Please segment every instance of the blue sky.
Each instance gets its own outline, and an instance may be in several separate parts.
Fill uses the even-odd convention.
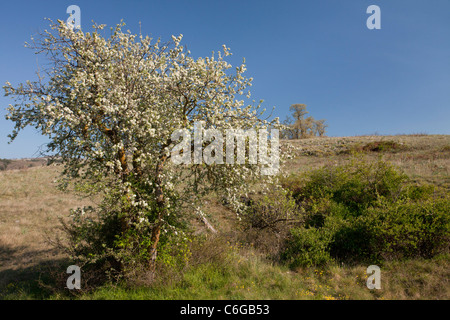
[[[248,0],[208,1],[185,0],[145,1],[45,1],[2,1],[0,13],[0,81],[3,85],[7,80],[14,84],[35,79],[36,63],[45,64],[45,57],[34,55],[32,51],[22,46],[34,34],[49,27],[44,18],[67,20],[66,7],[76,3],[81,9],[81,23],[84,31],[91,31],[92,20],[112,26],[124,19],[132,33],[139,33],[139,21],[142,26],[142,33],[167,41],[171,35],[184,34],[183,42],[195,57],[210,55],[225,43],[233,53],[231,64],[237,65],[246,57],[247,77],[253,77],[252,97],[257,100],[264,99],[263,106],[269,110],[275,106],[274,115],[283,120],[289,113],[289,105],[303,102],[315,119],[327,119],[329,136],[349,136],[375,133],[386,134],[420,133],[439,134],[450,134],[450,1],[446,0],[339,0],[253,1]],[[6,106],[13,101],[4,97],[2,91],[0,98],[0,158],[32,157],[47,140],[32,128],[25,130],[11,145],[6,142],[14,124],[4,119]],[[374,4],[381,8],[381,30],[370,30],[366,27],[367,7]]]

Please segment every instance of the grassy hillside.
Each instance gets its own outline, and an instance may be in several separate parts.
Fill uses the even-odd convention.
[[[181,272],[163,271],[158,281],[150,283],[143,280],[133,286],[117,285],[106,285],[91,291],[83,290],[75,295],[64,290],[65,268],[71,263],[64,255],[48,243],[59,231],[58,217],[67,218],[70,208],[88,204],[93,200],[77,198],[74,194],[57,192],[54,181],[61,169],[57,166],[45,166],[45,161],[34,161],[32,166],[19,164],[15,159],[0,171],[0,297],[10,299],[54,298],[113,299],[450,299],[449,268],[450,256],[446,252],[430,259],[420,258],[386,261],[381,268],[382,290],[369,290],[365,284],[367,264],[353,264],[331,263],[321,267],[313,266],[292,268],[269,257],[268,253],[243,240],[238,222],[234,214],[212,195],[205,200],[206,214],[211,224],[219,231],[219,235],[210,235],[201,222],[195,221],[196,233],[204,240],[191,243],[189,262]],[[285,174],[299,174],[323,167],[330,167],[348,163],[355,152],[374,162],[380,158],[392,164],[418,184],[428,184],[450,191],[450,135],[410,135],[314,138],[283,142],[283,148],[290,148],[293,156],[282,169]]]

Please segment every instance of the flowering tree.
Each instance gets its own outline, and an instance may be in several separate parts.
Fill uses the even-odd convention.
[[[268,128],[278,125],[278,119],[271,121],[262,120],[260,104],[246,106],[238,97],[245,94],[250,97],[249,87],[253,79],[244,77],[245,65],[239,65],[232,74],[231,65],[223,59],[231,54],[226,46],[215,56],[193,59],[181,44],[182,34],[163,45],[160,41],[122,31],[123,22],[112,29],[109,38],[103,37],[105,25],[94,25],[92,33],[72,30],[59,20],[29,46],[38,52],[46,54],[51,63],[44,75],[38,73],[38,81],[21,84],[15,87],[8,82],[4,85],[5,95],[15,97],[16,104],[9,106],[7,118],[15,122],[15,128],[10,136],[13,141],[20,130],[28,126],[33,126],[50,138],[47,152],[61,158],[64,165],[63,176],[66,182],[80,183],[87,193],[101,192],[104,200],[100,207],[102,214],[98,220],[85,220],[86,208],[74,211],[74,221],[96,224],[96,228],[85,229],[81,232],[71,232],[72,236],[84,241],[107,225],[112,239],[109,243],[101,237],[95,238],[102,243],[98,252],[117,252],[125,249],[141,257],[153,267],[156,257],[161,234],[176,233],[183,205],[195,203],[193,199],[211,190],[223,191],[232,199],[245,189],[248,179],[260,179],[260,166],[252,164],[218,165],[191,164],[179,166],[169,161],[172,147],[178,142],[171,140],[172,133],[179,129],[193,130],[196,121],[219,130]],[[93,246],[85,248],[84,255],[93,256]]]

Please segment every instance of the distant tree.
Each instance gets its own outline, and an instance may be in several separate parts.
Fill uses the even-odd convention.
[[[306,105],[304,104],[295,104],[291,105],[290,110],[294,119],[293,130],[294,128],[295,134],[295,139],[298,139],[306,136],[306,129],[307,131],[306,124],[304,118],[305,115],[309,113],[306,110]]]
[[[308,112],[306,109],[306,105],[304,104],[294,104],[290,106],[290,110],[292,113],[292,115],[296,121],[299,120],[303,119],[306,114],[308,114]]]
[[[286,139],[288,140],[293,139],[297,139],[298,135],[297,131],[293,126],[294,122],[292,118],[288,115],[282,122],[282,125],[285,127],[280,131],[280,135],[281,139]]]
[[[311,116],[310,116],[303,120],[304,133],[303,137],[306,137],[304,138],[315,136],[315,119]]]
[[[283,123],[287,128],[283,130],[282,137],[285,139],[299,139],[311,137],[316,136],[324,136],[326,130],[325,129],[329,126],[325,124],[325,120],[316,120],[311,116],[304,118],[309,113],[306,109],[306,104],[294,104],[290,106],[290,110],[292,113],[292,119],[288,115]]]
[[[321,137],[325,135],[326,129],[328,126],[329,125],[325,124],[325,119],[320,119],[322,120],[316,120],[314,123],[314,128],[315,134]]]

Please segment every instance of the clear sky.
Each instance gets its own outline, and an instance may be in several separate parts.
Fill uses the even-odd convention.
[[[283,120],[289,112],[289,105],[303,102],[315,119],[327,119],[329,136],[349,136],[375,133],[386,134],[420,133],[439,134],[450,134],[450,0],[295,0],[288,1],[218,0],[76,1],[2,1],[0,8],[0,81],[2,86],[7,80],[14,84],[36,79],[37,61],[41,64],[45,63],[45,57],[34,55],[32,51],[22,46],[34,34],[49,27],[44,18],[67,20],[66,8],[71,4],[79,5],[81,11],[81,23],[83,31],[91,31],[92,20],[112,26],[123,20],[132,33],[139,33],[139,21],[143,34],[167,40],[173,35],[184,34],[183,41],[194,57],[210,55],[224,44],[231,48],[233,65],[237,65],[246,57],[247,77],[253,77],[252,99],[264,99],[264,105],[268,110],[275,106],[274,115]],[[0,158],[33,157],[46,140],[32,128],[26,130],[9,146],[7,136],[13,128],[12,122],[5,120],[6,108],[12,100],[3,96],[3,89],[0,98]],[[381,8],[381,30],[369,30],[366,25],[368,6],[374,4]]]

